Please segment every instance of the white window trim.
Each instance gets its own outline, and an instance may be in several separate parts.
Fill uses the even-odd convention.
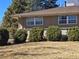
[[[76,15],[76,23],[68,23],[68,15],[67,18],[67,23],[65,24],[61,24],[59,23],[60,17],[59,15],[58,18],[58,25],[72,25],[77,24],[78,19]]]
[[[36,25],[36,21],[34,16],[33,21],[34,19],[34,27]]]
[[[43,17],[41,17],[42,24],[38,25],[40,24],[37,25],[35,22],[35,26],[40,26],[43,25],[44,21],[43,22]],[[36,19],[34,17],[35,21],[36,23]]]
[[[28,26],[33,26],[35,25],[30,25],[27,23],[28,21],[28,19],[26,19],[26,24]],[[31,17],[30,16],[30,18],[31,18]]]
[[[28,21],[26,18],[26,24],[27,26],[39,26],[43,25],[44,22],[43,17],[34,17],[33,20],[34,21],[34,25],[28,25],[27,21]],[[37,25],[36,22],[36,18],[41,18],[42,22],[42,24],[38,25],[40,24]]]
[[[60,16],[58,16],[58,25],[68,25],[66,24],[61,24],[59,23],[60,19]],[[68,21],[67,22],[68,24]]]
[[[68,23],[68,16],[67,19],[67,24],[72,25],[77,24],[78,19],[76,15],[76,20],[75,18],[76,22],[77,23]]]

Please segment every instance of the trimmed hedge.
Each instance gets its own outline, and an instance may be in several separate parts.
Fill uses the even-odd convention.
[[[61,39],[61,31],[59,27],[57,26],[50,26],[49,28],[48,26],[47,35],[47,40],[52,41],[60,41]]]
[[[6,45],[8,41],[9,37],[9,33],[7,29],[1,28],[0,31],[0,45]]]
[[[70,29],[69,27],[68,34],[68,40],[71,41],[79,41],[79,27],[71,27]]]
[[[44,30],[42,28],[34,27],[36,28],[32,28],[30,31],[30,36],[29,40],[32,42],[36,42],[43,41],[43,34]]]
[[[26,42],[27,35],[27,31],[23,29],[20,29],[19,31],[18,29],[14,35],[14,43],[16,43],[17,44]]]

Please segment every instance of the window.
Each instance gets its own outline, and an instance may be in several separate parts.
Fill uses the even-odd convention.
[[[71,24],[75,24],[76,22],[76,16],[68,16],[68,23]]]
[[[77,22],[77,16],[59,16],[58,19],[58,23],[62,25],[67,24],[76,24]]]
[[[61,19],[67,19],[67,16],[63,16],[61,17],[59,18]]]
[[[67,17],[66,16],[63,16],[59,17],[59,24],[66,24],[68,22],[66,21]]]
[[[27,23],[29,26],[33,26],[34,24],[34,20],[28,20]]]
[[[35,18],[36,22],[36,25],[42,25],[43,24],[43,20],[39,18]]]
[[[27,26],[36,26],[43,25],[43,18],[39,17],[40,18],[30,18],[27,20],[26,21]]]
[[[59,24],[66,24],[67,23],[66,19],[61,19],[60,21],[59,19]]]
[[[30,26],[34,26],[34,20],[32,18],[28,18],[28,20],[26,20],[26,24]]]

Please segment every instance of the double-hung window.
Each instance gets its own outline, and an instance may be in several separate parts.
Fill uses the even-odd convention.
[[[77,24],[77,16],[59,16],[58,19],[58,24],[62,25],[71,24]]]
[[[35,18],[35,24],[38,25],[43,25],[43,19],[41,18]]]
[[[77,17],[75,16],[68,16],[68,23],[71,24],[76,24],[77,22]]]
[[[28,18],[28,20],[26,20],[27,27],[28,26],[34,26],[34,20],[32,18]]]
[[[42,17],[39,17],[35,18],[28,18],[26,21],[27,26],[38,26],[43,25],[43,18]]]
[[[59,24],[66,24],[67,22],[67,16],[60,16],[58,20],[59,20]]]

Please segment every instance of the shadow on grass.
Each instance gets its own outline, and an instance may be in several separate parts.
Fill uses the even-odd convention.
[[[15,55],[15,56],[18,55],[28,56],[26,55],[35,56],[39,56],[43,55],[44,56],[52,54],[58,54],[58,52],[48,53],[30,53],[26,52],[22,53],[21,51],[21,53],[19,52],[17,53],[12,54]]]

